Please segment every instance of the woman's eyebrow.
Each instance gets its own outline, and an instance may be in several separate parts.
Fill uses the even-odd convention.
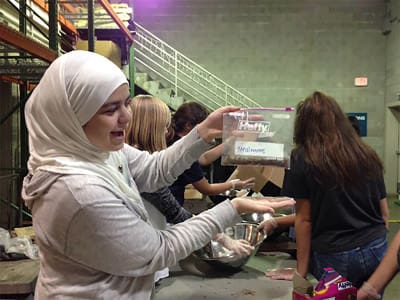
[[[118,104],[126,102],[129,98],[130,100],[130,96],[127,97],[127,98],[121,101],[122,100],[116,100],[112,102],[106,103],[102,105],[102,109],[104,107],[108,107],[114,105],[120,105]]]
[[[118,105],[122,102],[118,100],[119,101],[114,101],[112,102],[103,104],[101,108],[106,108],[111,106]]]

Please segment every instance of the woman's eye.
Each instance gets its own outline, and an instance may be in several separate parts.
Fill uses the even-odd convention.
[[[106,110],[105,111],[106,114],[112,114],[117,111],[118,107],[114,106],[112,107],[111,107]]]

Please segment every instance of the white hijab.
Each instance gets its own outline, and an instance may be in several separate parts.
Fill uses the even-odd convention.
[[[121,151],[107,152],[101,150],[89,142],[83,130],[82,126],[88,122],[116,89],[123,84],[128,84],[126,77],[120,69],[108,59],[96,53],[76,50],[63,55],[54,61],[47,70],[27,102],[25,109],[26,124],[28,128],[30,153],[28,164],[29,173],[33,175],[39,170],[62,174],[79,174],[94,175],[103,179],[115,192],[120,192],[133,200],[140,200],[140,195],[130,187],[125,176],[118,171],[118,165],[122,165],[126,169],[126,160]],[[119,191],[115,189],[119,186]]]

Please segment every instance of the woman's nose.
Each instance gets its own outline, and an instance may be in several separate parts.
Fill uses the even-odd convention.
[[[122,106],[121,112],[119,120],[120,123],[129,123],[131,120],[132,116],[131,111],[129,107],[130,106]]]

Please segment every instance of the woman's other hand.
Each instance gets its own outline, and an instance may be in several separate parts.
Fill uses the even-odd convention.
[[[272,269],[265,272],[265,276],[270,278],[274,280],[283,280],[292,281],[295,269],[291,268],[284,268],[280,269]]]
[[[255,198],[247,197],[238,197],[231,200],[232,204],[235,208],[239,214],[256,212],[257,213],[274,213],[274,209],[293,206],[296,202],[291,198],[285,198],[283,201],[282,198],[266,197],[259,197]]]
[[[374,286],[367,282],[363,282],[365,283],[358,289],[357,294],[357,300],[377,300],[381,299],[381,296],[377,291]]]
[[[262,231],[268,236],[272,235],[277,227],[279,226],[274,218],[271,218],[267,220],[258,225],[258,229],[261,231]]]
[[[235,182],[233,188],[239,190],[244,189],[248,189],[253,187],[255,183],[255,177],[254,177],[243,180],[239,180]]]

